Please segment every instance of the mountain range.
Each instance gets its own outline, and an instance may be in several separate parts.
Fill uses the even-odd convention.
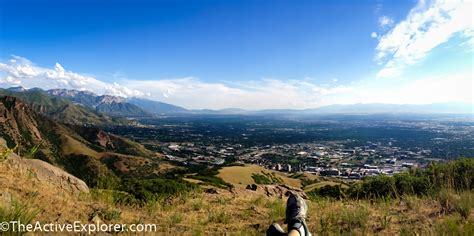
[[[98,112],[102,112],[115,117],[145,117],[150,116],[153,114],[158,114],[174,112],[178,112],[186,109],[175,106],[169,104],[142,99],[135,98],[127,99],[122,97],[107,95],[99,96],[93,93],[86,91],[59,89],[55,89],[46,91],[49,95],[66,99],[73,102],[93,109]]]
[[[16,97],[4,96],[0,98],[0,135],[10,148],[17,147],[16,152],[24,156],[29,156],[45,161],[61,168],[93,185],[108,184],[96,182],[104,178],[110,180],[116,179],[118,175],[125,173],[133,175],[135,169],[139,175],[147,174],[147,169],[153,162],[155,154],[147,149],[142,145],[126,138],[107,132],[99,128],[80,125],[67,124],[57,121],[35,111],[26,103]]]
[[[378,103],[364,104],[332,105],[309,109],[270,109],[254,111],[236,108],[231,108],[214,110],[210,109],[192,110],[170,104],[137,97],[126,98],[108,95],[98,95],[87,91],[83,91],[62,89],[42,90],[37,88],[27,89],[20,87],[14,87],[7,89],[0,89],[0,95],[6,95],[18,97],[30,104],[33,109],[39,112],[46,112],[49,116],[66,121],[85,123],[99,124],[122,123],[119,118],[130,118],[151,117],[159,115],[189,115],[198,114],[221,115],[233,115],[237,114],[252,115],[270,115],[285,114],[300,115],[333,114],[364,114],[387,113],[428,113],[451,114],[474,114],[474,104],[464,103],[441,103],[417,105],[409,104],[388,104]]]
[[[188,111],[183,108],[169,104],[140,98],[126,98],[108,95],[99,95],[86,91],[59,89],[43,90],[38,88],[26,89],[22,87],[13,87],[6,89],[0,89],[0,96],[12,96],[17,97],[29,104],[32,109],[40,113],[44,113],[51,117],[66,123],[87,124],[92,124],[101,125],[115,123],[121,124],[125,122],[119,118],[126,118],[149,117],[156,115],[183,113]]]

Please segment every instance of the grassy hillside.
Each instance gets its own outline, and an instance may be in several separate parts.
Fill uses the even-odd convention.
[[[96,145],[104,151],[111,152],[117,152],[122,154],[140,156],[153,156],[154,154],[143,146],[142,144],[135,142],[123,137],[106,132],[99,128],[93,127],[71,126],[78,134],[92,144]]]
[[[301,187],[301,180],[288,177],[288,176],[281,172],[276,171],[268,170],[256,165],[247,165],[243,166],[231,166],[222,168],[219,172],[218,176],[226,182],[236,185],[245,186],[249,184],[256,184],[255,176],[264,176],[264,173],[273,173],[275,177],[281,179],[281,183],[292,187],[299,188]]]
[[[26,173],[16,173],[12,167],[0,163],[0,189],[11,194],[18,204],[20,214],[12,216],[12,210],[7,210],[0,205],[0,221],[19,217],[46,222],[70,222],[76,220],[84,222],[92,222],[93,216],[98,215],[105,223],[154,223],[162,234],[182,235],[225,234],[250,235],[262,235],[273,220],[282,224],[285,216],[285,199],[270,197],[237,186],[233,191],[218,190],[218,194],[210,194],[195,188],[175,194],[171,197],[160,198],[140,204],[117,200],[127,198],[127,194],[123,192],[97,189],[93,189],[90,194],[72,195],[35,180]],[[474,231],[473,191],[468,189],[456,189],[444,186],[442,190],[421,196],[410,194],[406,194],[391,198],[373,197],[362,199],[349,198],[342,200],[330,198],[320,198],[307,200],[309,208],[307,223],[313,235],[395,235],[473,235]],[[150,184],[138,185],[153,192]],[[439,181],[445,177],[436,177]],[[466,177],[472,178],[472,174]]]

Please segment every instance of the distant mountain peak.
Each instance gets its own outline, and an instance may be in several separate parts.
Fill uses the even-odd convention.
[[[99,102],[103,104],[121,103],[125,103],[127,102],[125,98],[117,96],[109,95],[101,95],[103,96],[99,96]]]
[[[23,92],[27,90],[27,89],[21,86],[16,86],[18,87],[11,87],[6,90],[8,90],[14,92]]]
[[[56,96],[69,97],[71,97],[81,95],[97,96],[97,95],[89,91],[85,90],[81,91],[82,90],[77,90],[59,89],[52,89],[47,91],[48,94]]]

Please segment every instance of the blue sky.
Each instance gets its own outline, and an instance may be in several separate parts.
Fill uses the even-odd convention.
[[[108,1],[51,0],[47,1],[0,0],[0,87],[21,86],[30,87],[85,89],[101,94],[105,93],[126,96],[139,96],[192,108],[219,108],[236,107],[250,109],[281,108],[309,108],[338,103],[380,102],[395,103],[426,103],[460,101],[469,102],[473,100],[472,88],[473,46],[472,2],[452,1],[359,1],[342,0],[330,1],[244,1],[219,0],[211,1],[134,1],[130,0]]]

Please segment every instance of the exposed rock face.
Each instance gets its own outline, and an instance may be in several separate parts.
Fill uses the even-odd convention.
[[[257,193],[258,194],[264,194],[268,197],[274,197],[283,198],[289,194],[290,193],[292,193],[300,196],[305,199],[309,199],[308,198],[304,191],[300,189],[294,188],[284,184],[272,185],[266,185],[248,184],[245,189],[248,191],[253,191]],[[240,194],[246,194],[244,193],[237,193]]]
[[[82,192],[87,193],[89,192],[89,189],[85,182],[77,178],[61,169],[41,160],[33,159],[26,159],[22,158],[15,154],[10,154],[7,159],[1,162],[0,164],[6,165],[14,172],[19,172],[28,173],[39,181],[43,182],[56,187],[73,194],[78,194]],[[4,139],[0,139],[0,149],[4,149],[6,147]]]
[[[101,130],[97,133],[97,137],[96,142],[97,143],[101,146],[110,149],[114,149],[115,147],[113,143],[111,141],[110,137],[105,131]]]
[[[301,189],[297,189],[290,187],[289,186],[280,184],[281,185],[264,185],[264,188],[263,186],[266,195],[269,196],[275,196],[281,198],[283,198],[283,196],[287,196],[290,192],[300,196],[305,199],[308,199],[307,195]]]
[[[0,98],[0,134],[6,134],[16,143],[20,143],[22,139],[26,142],[37,142],[42,139],[41,134],[37,127],[38,127],[37,122],[31,114],[31,112],[28,106],[14,97],[7,96]],[[29,138],[28,140],[23,136],[27,136]]]

